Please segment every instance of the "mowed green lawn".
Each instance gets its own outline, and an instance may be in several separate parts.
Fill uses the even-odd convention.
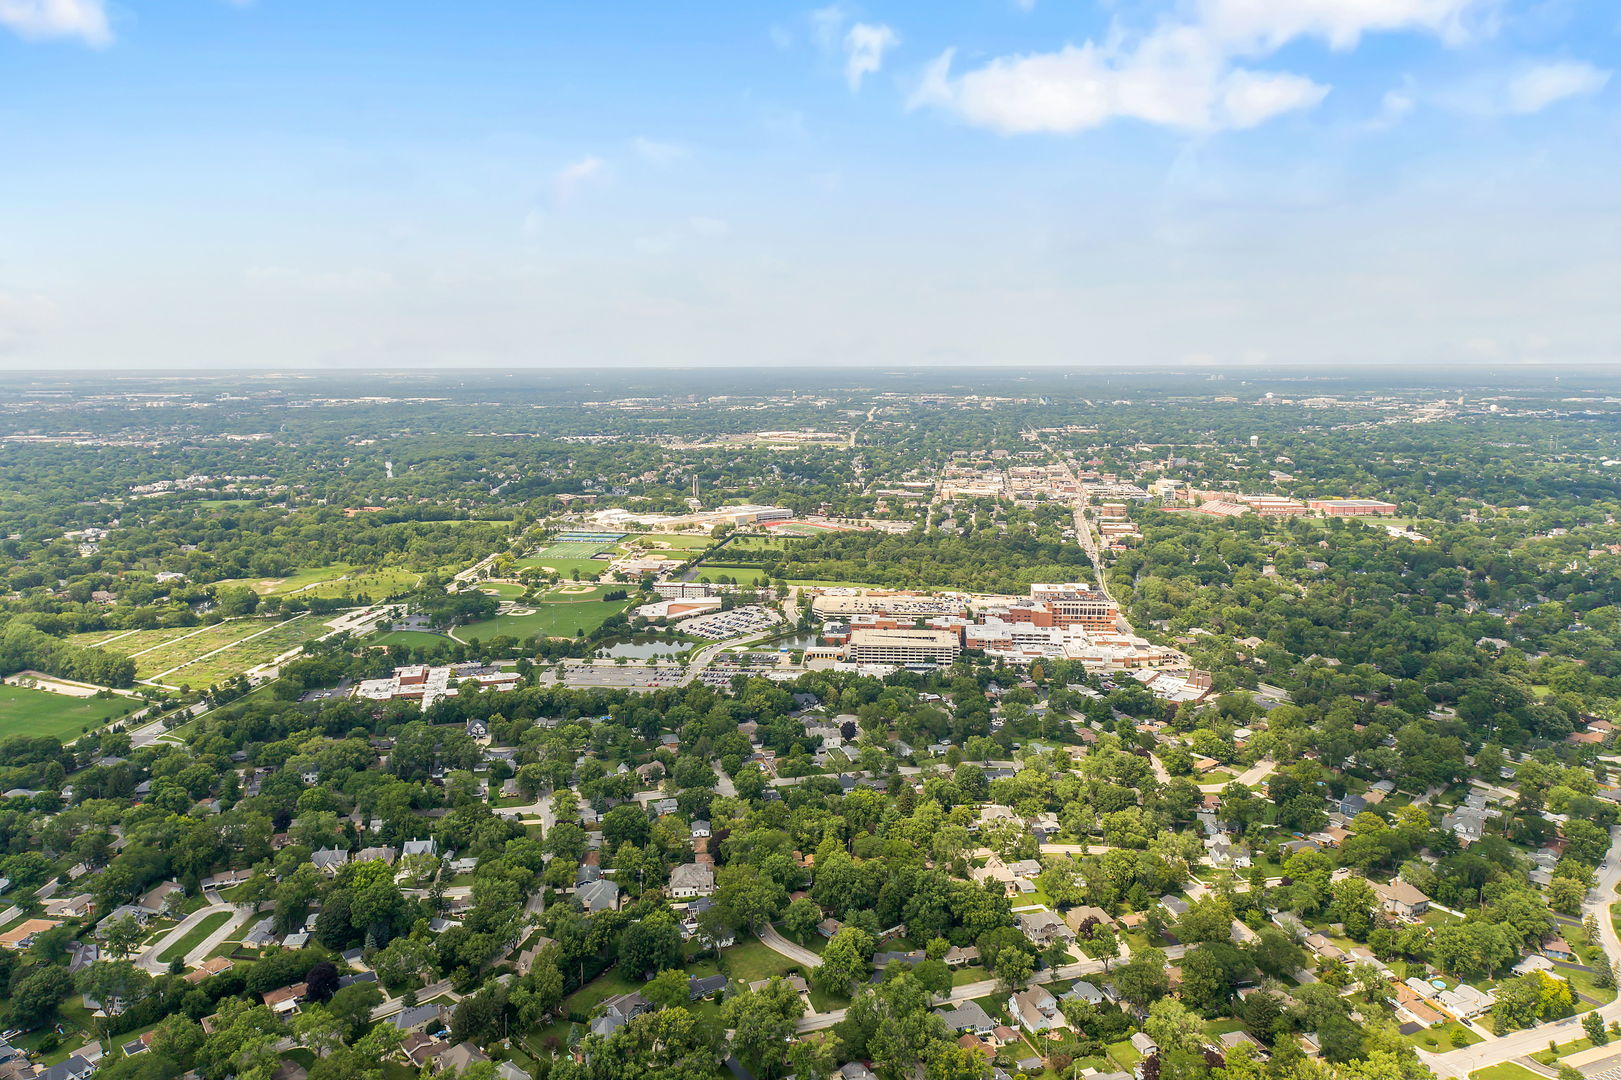
[[[78,698],[60,694],[0,684],[0,738],[13,735],[59,738],[65,741],[77,736],[87,727],[93,728],[140,708],[140,702],[120,696],[111,698]]]
[[[594,599],[560,600],[538,603],[534,614],[501,616],[458,629],[457,635],[466,640],[484,640],[498,636],[509,636],[521,639],[536,635],[555,637],[575,637],[595,629],[609,617],[630,606],[634,600],[607,601]]]
[[[531,568],[549,568],[558,573],[564,581],[572,580],[577,571],[580,580],[594,580],[608,570],[609,562],[603,560],[546,558],[538,556],[516,560],[514,564],[520,571]]]
[[[718,582],[722,579],[728,579],[740,585],[755,585],[768,580],[766,573],[762,568],[745,566],[712,565],[707,563],[698,567],[698,581]]]
[[[1471,1080],[1541,1080],[1541,1075],[1511,1061],[1479,1070],[1470,1074]]]
[[[231,918],[232,913],[228,911],[218,911],[205,916],[199,923],[158,956],[159,962],[166,963],[182,958],[189,952],[200,945],[211,934]]]

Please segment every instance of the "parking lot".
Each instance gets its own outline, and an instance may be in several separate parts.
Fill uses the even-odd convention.
[[[562,667],[560,680],[558,671],[545,673],[540,677],[543,684],[560,682],[569,688],[607,688],[637,690],[653,690],[679,685],[684,670],[681,666],[638,664],[614,665],[600,665],[577,661],[567,661]]]
[[[694,617],[681,623],[681,631],[686,634],[713,641],[766,632],[780,623],[780,616],[757,606],[748,606]]]

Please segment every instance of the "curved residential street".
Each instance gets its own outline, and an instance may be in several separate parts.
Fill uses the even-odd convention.
[[[1440,1077],[1464,1078],[1476,1070],[1510,1061],[1547,1048],[1549,1041],[1570,1042],[1583,1036],[1580,1016],[1538,1025],[1500,1037],[1491,1037],[1472,1046],[1443,1053],[1419,1052],[1420,1059]],[[1595,914],[1607,960],[1612,963],[1621,958],[1621,941],[1610,917],[1609,907],[1617,898],[1617,885],[1621,880],[1621,826],[1611,829],[1612,844],[1603,868],[1598,873],[1596,886],[1590,893],[1583,912]],[[1621,1020],[1621,997],[1595,1011],[1607,1022]]]
[[[760,940],[769,948],[788,958],[809,968],[821,966],[822,958],[811,950],[786,939],[773,926],[767,925],[759,934]]]
[[[188,915],[155,942],[143,949],[134,962],[142,969],[154,975],[167,973],[169,964],[159,959],[162,954],[212,915],[221,912],[227,912],[231,915],[205,938],[187,952],[182,959],[187,968],[196,967],[241,925],[258,912],[252,907],[241,907],[223,902],[215,902],[198,909]]]

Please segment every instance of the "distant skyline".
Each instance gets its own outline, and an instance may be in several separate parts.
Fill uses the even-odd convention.
[[[0,0],[0,369],[114,369],[794,366],[885,370],[923,365],[1484,365],[1621,363],[1621,8],[1606,0],[958,0],[818,4],[367,0]]]

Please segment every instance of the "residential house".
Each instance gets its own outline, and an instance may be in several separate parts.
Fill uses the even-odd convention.
[[[694,1002],[708,998],[725,991],[729,980],[723,975],[714,975],[705,977],[689,976],[689,1000]]]
[[[611,1035],[631,1019],[651,1009],[651,1003],[636,992],[611,996],[601,1003],[602,1014],[591,1022],[590,1029],[592,1033],[604,1037]]]
[[[970,1000],[954,1006],[935,1010],[951,1030],[958,1033],[968,1032],[982,1038],[990,1035],[996,1026],[995,1022],[976,1001]]]
[[[1490,1009],[1495,1003],[1495,991],[1482,991],[1466,983],[1461,983],[1455,988],[1435,993],[1435,999],[1445,1010],[1461,1020],[1467,1020],[1481,1015]]]
[[[1042,986],[1035,986],[1015,992],[1008,1000],[1008,1012],[1024,1029],[1032,1034],[1065,1026],[1065,1022],[1059,1009],[1057,999]]]
[[[926,950],[918,949],[907,951],[882,951],[875,953],[872,959],[872,964],[876,970],[882,970],[893,964],[915,965],[927,959]]]
[[[1019,929],[1037,946],[1044,948],[1056,942],[1069,943],[1075,940],[1076,934],[1057,915],[1050,911],[1018,912],[1015,917]]]
[[[316,867],[329,876],[335,876],[350,859],[350,854],[348,850],[334,847],[316,849],[311,854],[311,863]]]
[[[454,1068],[459,1073],[474,1064],[491,1060],[481,1049],[471,1042],[464,1041],[447,1048],[437,1056],[434,1067],[436,1072]]]
[[[264,992],[261,996],[263,1003],[277,1016],[286,1016],[298,1011],[299,1005],[307,992],[307,985],[301,982]]]
[[[95,1064],[79,1054],[74,1054],[63,1061],[46,1069],[40,1076],[40,1080],[87,1080],[95,1072]]]
[[[713,895],[716,888],[714,866],[695,863],[679,864],[672,869],[666,894],[674,899],[688,899]]]
[[[1073,984],[1060,998],[1065,999],[1076,999],[1083,1000],[1095,1005],[1103,1004],[1108,999],[1106,994],[1090,981],[1080,980]]]
[[[389,1023],[403,1033],[408,1033],[436,1029],[441,1025],[443,1018],[443,1009],[440,1005],[428,1004],[403,1009],[389,1019]]]
[[[614,882],[603,879],[589,882],[578,889],[575,894],[576,899],[587,913],[616,910],[619,902],[619,888]]]
[[[1079,934],[1087,931],[1090,926],[1101,926],[1113,929],[1117,923],[1104,909],[1091,905],[1077,905],[1064,913],[1064,922]]]
[[[177,894],[183,898],[185,889],[178,883],[173,881],[165,881],[152,888],[138,899],[137,906],[154,915],[165,913],[168,902],[169,895]]]
[[[1430,902],[1426,894],[1397,876],[1388,886],[1372,880],[1368,883],[1385,912],[1407,920],[1417,919],[1427,912]]]

